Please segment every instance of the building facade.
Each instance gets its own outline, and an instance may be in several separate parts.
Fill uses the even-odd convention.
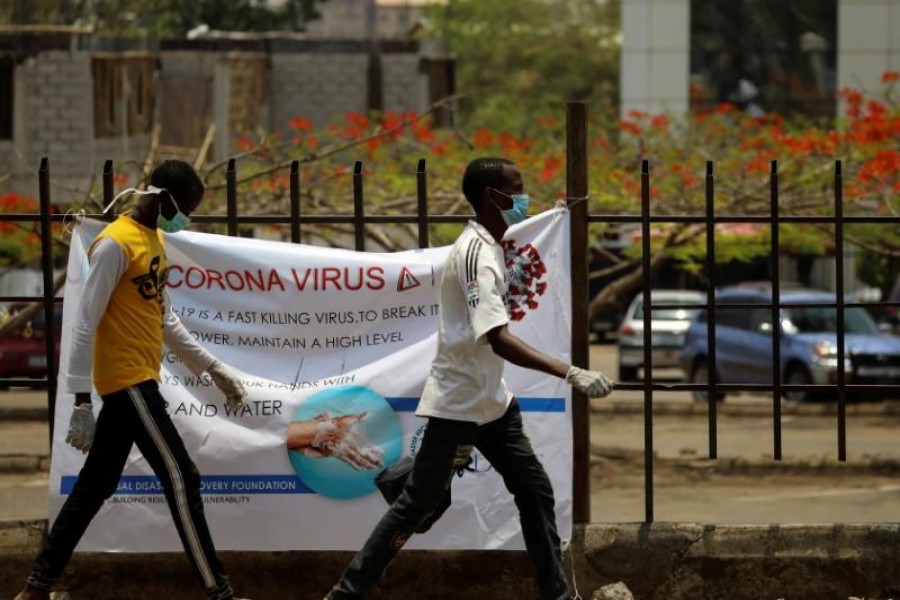
[[[292,39],[132,41],[103,40],[80,34],[37,35],[31,34],[0,34],[0,191],[11,190],[34,195],[38,189],[34,173],[41,157],[49,157],[54,180],[67,184],[53,191],[59,202],[71,202],[100,171],[104,159],[144,162],[155,126],[159,126],[159,145],[169,149],[199,149],[214,126],[209,158],[220,160],[233,154],[238,136],[254,137],[260,132],[288,132],[291,118],[308,117],[318,127],[348,112],[366,113],[370,109],[423,112],[438,98],[432,96],[444,87],[434,80],[445,72],[433,64],[443,65],[447,58],[427,56],[416,42],[382,41],[375,46],[360,40],[296,40]],[[80,192],[65,193],[66,186]]]
[[[718,102],[729,101],[751,111],[799,112],[816,115],[834,115],[838,108],[837,91],[847,86],[870,92],[880,88],[882,72],[900,69],[900,0],[622,0],[621,114],[632,110],[679,113],[706,109]]]

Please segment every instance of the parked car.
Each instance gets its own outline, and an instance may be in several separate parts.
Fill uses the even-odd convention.
[[[737,286],[723,289],[716,294],[716,365],[711,367],[707,347],[707,311],[701,309],[688,328],[681,357],[682,367],[692,383],[706,383],[711,371],[718,382],[729,384],[748,383],[771,383],[773,370],[772,308],[727,308],[727,304],[766,304],[771,302],[772,294],[770,287]],[[781,369],[783,384],[834,384],[837,380],[837,309],[791,306],[801,303],[835,303],[837,298],[831,293],[806,289],[791,289],[781,291]],[[900,384],[900,338],[881,331],[863,308],[846,308],[845,313],[845,370],[847,383]],[[808,391],[784,391],[785,398],[794,401],[807,401],[815,395]],[[705,391],[692,392],[695,400],[704,402],[708,399]],[[724,399],[723,393],[716,400]]]
[[[651,329],[649,339],[653,349],[652,355],[653,367],[670,368],[679,366],[684,337],[691,320],[697,313],[698,309],[673,309],[653,309],[651,316]],[[627,309],[619,329],[618,350],[618,380],[624,382],[638,380],[638,370],[643,368],[644,320],[644,308],[643,297],[640,293],[631,303]],[[652,290],[651,301],[654,305],[670,305],[701,304],[705,303],[705,294],[696,291],[684,290]]]
[[[19,332],[0,338],[0,378],[44,378],[47,374],[47,361],[45,341],[45,317],[43,308],[40,308]],[[59,343],[62,324],[62,306],[58,304],[55,307],[54,331],[56,339],[57,361],[58,362]],[[13,304],[7,314],[8,318],[13,316],[28,306],[27,304]]]
[[[878,310],[876,319],[883,330],[900,335],[900,307],[890,306]],[[892,289],[884,300],[886,302],[891,302],[895,303],[900,302],[900,275],[898,275]]]
[[[611,339],[612,334],[616,333],[619,326],[622,321],[624,313],[624,309],[620,306],[616,306],[614,309],[593,321],[590,326],[590,331],[594,336],[594,341],[599,344]]]

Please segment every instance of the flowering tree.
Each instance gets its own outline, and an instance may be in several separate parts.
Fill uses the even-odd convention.
[[[715,161],[717,214],[725,215],[768,215],[770,160],[779,160],[781,213],[788,215],[831,215],[834,159],[843,160],[845,215],[897,215],[900,186],[900,156],[894,140],[900,139],[900,109],[894,95],[900,72],[887,72],[880,100],[867,100],[856,90],[841,91],[847,113],[833,126],[810,121],[788,120],[774,114],[753,119],[729,105],[679,120],[665,114],[630,113],[613,127],[600,120],[590,123],[589,142],[590,212],[605,214],[639,214],[639,160],[647,157],[652,163],[651,211],[656,215],[702,215],[704,208],[704,174],[706,160]],[[470,214],[459,185],[464,166],[475,156],[496,155],[512,159],[522,172],[536,212],[547,209],[565,195],[565,138],[560,114],[535,119],[528,137],[484,127],[468,131],[432,128],[430,114],[386,112],[382,114],[351,113],[323,128],[301,115],[291,120],[286,133],[237,140],[239,214],[285,214],[289,212],[288,166],[293,159],[301,163],[301,202],[303,215],[352,213],[352,165],[355,160],[364,160],[366,213],[407,216],[416,212],[415,167],[419,158],[427,159],[429,212],[433,214]],[[674,261],[686,270],[700,271],[705,260],[704,225],[674,224],[653,227],[651,268]],[[723,262],[769,255],[769,227],[719,225],[716,237],[716,259]],[[634,294],[645,275],[639,268],[639,243],[602,275],[620,275],[591,301],[592,320]],[[900,234],[897,227],[847,225],[845,239],[881,261],[884,279],[895,273],[900,255]],[[829,253],[834,235],[831,225],[782,225],[781,238],[785,252]],[[370,225],[365,229],[372,249],[399,250],[416,245],[413,225]],[[225,161],[200,168],[210,194],[203,213],[224,214]],[[353,239],[350,225],[304,225],[304,242],[345,246]],[[432,244],[449,243],[459,230],[457,225],[433,225]],[[119,185],[140,183],[147,173],[136,163],[121,172]]]
[[[767,215],[769,210],[769,176],[771,160],[778,160],[780,179],[780,212],[785,215],[832,215],[834,160],[843,160],[845,215],[897,215],[900,186],[900,155],[893,141],[900,135],[900,110],[895,99],[896,72],[887,72],[881,100],[867,100],[856,90],[841,91],[847,113],[833,126],[811,121],[787,120],[776,114],[753,118],[726,104],[711,112],[679,120],[665,114],[630,113],[612,129],[593,121],[589,141],[590,212],[608,214],[638,214],[640,191],[639,162],[647,157],[652,163],[651,211],[656,215],[703,215],[704,206],[704,173],[706,160],[714,160],[716,181],[715,211],[721,215]],[[371,214],[414,214],[416,203],[414,168],[419,157],[428,159],[429,210],[433,214],[466,214],[470,211],[458,187],[464,165],[475,156],[498,155],[514,160],[522,172],[537,212],[550,207],[565,194],[565,146],[563,122],[555,115],[537,119],[528,138],[483,127],[468,132],[432,129],[429,114],[350,114],[320,130],[302,116],[290,121],[291,135],[239,140],[241,211],[286,213],[288,193],[287,165],[292,158],[302,161],[303,214],[345,214],[352,211],[351,163],[364,160],[366,209]],[[654,226],[652,268],[674,261],[682,268],[699,272],[705,260],[705,228],[694,223]],[[769,255],[770,230],[766,225],[717,225],[716,259],[723,262]],[[639,267],[639,243],[619,263],[596,275],[622,274],[592,301],[592,320],[635,293],[644,276]],[[844,239],[891,264],[900,254],[899,228],[874,225],[846,225]],[[782,250],[810,254],[830,252],[834,234],[832,225],[781,225]],[[407,248],[416,243],[412,226],[369,226],[366,233],[377,246],[390,250]],[[350,227],[309,228],[307,241],[345,245]],[[224,187],[223,162],[208,168],[204,175],[214,191]],[[434,226],[433,243],[449,243],[458,229],[452,226]]]

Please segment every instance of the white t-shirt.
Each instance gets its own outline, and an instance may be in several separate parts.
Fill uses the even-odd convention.
[[[501,417],[507,409],[512,397],[503,379],[504,360],[493,352],[486,335],[491,330],[509,322],[506,298],[508,286],[503,250],[484,227],[470,220],[466,228],[456,241],[450,252],[441,282],[438,338],[438,350],[416,412],[418,416],[443,418],[484,424]]]

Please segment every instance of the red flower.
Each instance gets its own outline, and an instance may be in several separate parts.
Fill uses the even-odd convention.
[[[643,132],[640,126],[630,121],[623,120],[619,122],[619,129],[624,132],[636,136],[640,136]]]
[[[236,145],[239,150],[243,152],[247,152],[251,150],[255,147],[255,143],[247,137],[241,136],[236,139]]]
[[[667,114],[657,114],[652,117],[650,121],[650,128],[658,130],[668,130],[670,124],[670,120]]]
[[[492,131],[487,128],[480,128],[473,133],[472,139],[473,145],[477,148],[482,148],[494,145],[494,136]]]
[[[543,168],[537,177],[541,183],[547,183],[553,180],[558,174],[562,165],[562,159],[557,156],[547,156],[544,160]]]
[[[882,74],[882,83],[888,83],[900,80],[900,72],[896,71],[887,71]]]
[[[313,127],[313,123],[311,119],[304,117],[295,117],[288,122],[290,127],[299,131],[310,131]]]

